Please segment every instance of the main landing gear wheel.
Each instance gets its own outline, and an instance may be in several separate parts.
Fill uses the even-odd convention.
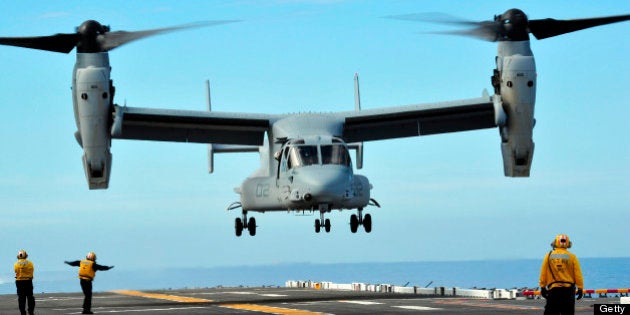
[[[235,233],[237,237],[241,236],[244,229],[248,229],[250,236],[255,236],[256,234],[256,221],[254,217],[249,218],[249,221],[247,218],[247,212],[243,210],[243,214],[242,218],[236,218],[235,221]],[[244,223],[247,222],[246,224]]]
[[[370,233],[372,229],[372,223],[371,216],[370,214],[366,214],[363,219],[363,226],[366,232],[366,233]]]
[[[250,236],[255,236],[256,234],[256,221],[254,217],[251,217],[248,222],[247,228],[249,232]]]
[[[370,233],[372,230],[372,219],[370,214],[366,214],[364,217],[362,214],[362,208],[358,208],[358,213],[356,216],[355,214],[351,215],[350,220],[350,228],[352,233],[356,233],[361,224],[364,228],[366,233]]]
[[[239,237],[242,235],[243,227],[243,223],[241,219],[242,218],[236,218],[235,221],[235,232],[237,237]]]

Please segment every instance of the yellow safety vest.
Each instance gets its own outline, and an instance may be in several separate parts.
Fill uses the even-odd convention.
[[[34,271],[34,267],[32,262],[28,260],[24,259],[18,259],[18,261],[14,264],[15,278],[17,280],[31,280],[33,279]]]
[[[575,286],[580,289],[584,288],[583,278],[579,262],[576,256],[563,248],[556,248],[547,255],[545,257],[541,266],[540,283],[540,287],[548,287],[549,289],[557,287],[568,287]]]
[[[83,260],[80,262],[79,271],[79,277],[80,279],[89,280],[93,280],[95,276],[95,271],[93,267],[94,262],[89,260]]]

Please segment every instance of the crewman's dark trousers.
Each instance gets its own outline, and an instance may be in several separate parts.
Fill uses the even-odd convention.
[[[549,290],[547,299],[545,307],[544,315],[574,315],[575,311],[575,287],[558,287]]]
[[[18,304],[21,315],[26,315],[26,305],[28,300],[28,314],[34,314],[35,304],[35,299],[33,293],[33,287],[32,280],[16,280],[16,284],[18,299]]]
[[[90,312],[91,310],[92,296],[92,281],[90,280],[80,279],[80,283],[84,296],[83,309],[84,313],[86,312]]]

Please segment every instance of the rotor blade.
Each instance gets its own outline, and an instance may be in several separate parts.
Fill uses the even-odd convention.
[[[426,22],[444,24],[450,24],[470,26],[475,26],[477,22],[467,20],[447,14],[439,12],[428,12],[424,13],[417,13],[397,15],[384,16],[384,18],[399,20],[418,22]]]
[[[443,31],[433,33],[437,34],[456,35],[471,37],[486,41],[494,42],[498,41],[501,35],[501,26],[495,22],[489,21],[475,23],[476,27],[465,30]]]
[[[230,23],[239,22],[238,20],[221,20],[217,21],[211,21],[195,23],[171,27],[141,31],[129,32],[123,31],[109,32],[99,36],[98,40],[103,51],[108,51],[130,42],[146,37],[168,32],[192,28],[211,26]]]
[[[70,53],[76,45],[78,41],[78,34],[56,34],[56,35],[36,37],[0,37],[0,44],[4,45],[43,50],[64,53]]]
[[[583,19],[563,20],[557,20],[549,18],[529,21],[529,31],[539,40],[588,28],[602,25],[630,20],[630,15],[621,15],[619,16],[615,16]]]
[[[455,17],[448,14],[436,12],[430,13],[421,13],[385,16],[385,18],[417,22],[425,22],[451,25],[468,28],[468,29],[448,31],[431,32],[431,34],[468,36],[487,41],[497,41],[502,31],[501,25],[493,21],[485,21],[479,22],[466,20],[461,18]]]

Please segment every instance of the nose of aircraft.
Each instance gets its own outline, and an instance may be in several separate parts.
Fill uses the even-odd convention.
[[[306,191],[304,198],[305,201],[312,201],[316,203],[333,202],[344,197],[347,189],[350,185],[351,175],[346,167],[325,167],[317,166],[315,167],[308,167],[300,170],[299,179],[300,183]]]

